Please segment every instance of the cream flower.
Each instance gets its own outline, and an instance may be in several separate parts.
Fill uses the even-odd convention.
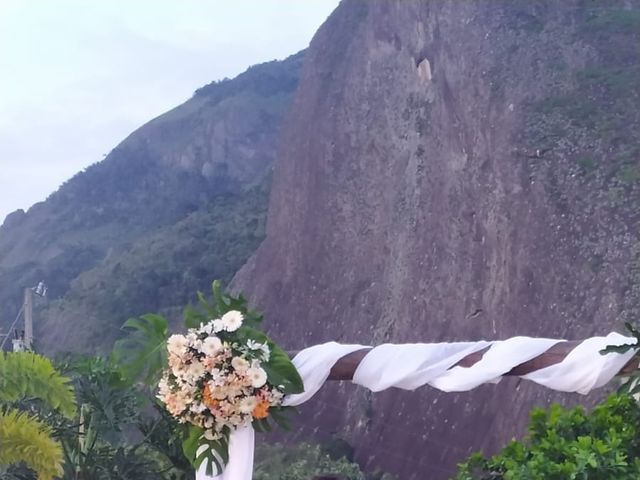
[[[228,422],[232,425],[237,427],[245,423],[243,419],[240,415],[233,415],[229,417]]]
[[[221,321],[223,325],[225,330],[231,332],[235,331],[242,326],[243,318],[244,318],[241,312],[233,310],[226,313],[222,316]]]
[[[207,356],[214,356],[219,352],[222,347],[222,343],[219,338],[214,336],[210,336],[203,340],[201,346],[200,351]]]
[[[241,413],[248,414],[252,413],[258,402],[257,398],[255,397],[245,397],[239,402],[239,406],[238,408]]]
[[[266,383],[267,379],[267,375],[265,371],[261,368],[257,367],[253,367],[248,369],[246,373],[247,377],[251,380],[252,387],[257,388],[261,387]]]
[[[179,334],[175,334],[168,338],[167,344],[167,348],[169,353],[174,355],[181,356],[185,354],[188,346],[188,342],[185,336]]]
[[[170,368],[174,374],[178,373],[182,370],[184,366],[184,362],[182,361],[181,357],[175,354],[171,353],[170,355],[169,353],[168,363]]]
[[[190,411],[197,414],[201,413],[207,409],[206,405],[200,402],[199,402],[192,404],[190,407]]]
[[[189,383],[192,384],[196,382],[203,376],[205,372],[205,368],[203,364],[197,360],[193,360],[191,364],[186,367],[186,371],[184,375],[185,380]]]
[[[248,361],[241,357],[233,357],[231,361],[231,364],[235,371],[241,374],[245,373],[250,367],[250,365]]]

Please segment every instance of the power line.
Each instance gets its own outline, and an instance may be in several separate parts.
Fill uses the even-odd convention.
[[[24,304],[23,304],[16,318],[12,324],[9,329],[9,332],[13,331],[18,321],[24,310]],[[0,345],[0,351],[3,350],[6,342],[9,337],[9,334],[7,334],[4,339]]]

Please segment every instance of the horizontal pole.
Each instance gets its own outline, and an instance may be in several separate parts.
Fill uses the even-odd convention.
[[[566,357],[582,341],[567,341],[557,343],[540,355],[530,360],[516,366],[504,375],[508,376],[522,376],[555,364],[562,362]],[[358,366],[370,349],[362,349],[351,353],[343,357],[335,364],[330,373],[329,380],[352,380],[355,372]],[[490,347],[471,354],[459,361],[455,366],[468,367],[472,366],[482,359],[483,356]],[[626,375],[638,369],[640,359],[635,355],[620,371],[617,375]],[[616,355],[616,353],[610,353],[610,355]]]

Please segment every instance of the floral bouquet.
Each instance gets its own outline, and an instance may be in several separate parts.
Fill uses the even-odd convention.
[[[170,414],[180,423],[188,425],[188,434],[184,444],[184,451],[196,469],[207,459],[207,475],[214,475],[222,472],[228,460],[229,435],[236,429],[252,425],[257,431],[270,431],[269,419],[288,429],[287,419],[283,415],[289,407],[281,406],[284,395],[303,392],[303,385],[297,371],[286,353],[257,328],[262,318],[257,312],[248,310],[243,297],[235,298],[221,294],[218,283],[214,282],[213,291],[216,304],[211,306],[200,294],[200,299],[204,314],[189,308],[186,313],[187,325],[198,325],[188,329],[186,334],[176,334],[169,337],[167,342],[168,364],[159,383],[158,399],[163,403]]]

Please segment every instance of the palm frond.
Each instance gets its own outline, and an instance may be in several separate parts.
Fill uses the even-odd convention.
[[[62,475],[63,452],[61,446],[51,438],[49,428],[38,420],[25,414],[14,410],[2,413],[0,410],[0,466],[6,466],[23,463],[29,468],[36,472],[39,480],[51,480],[55,477]]]
[[[4,353],[0,352],[0,402],[14,402],[27,398],[35,398],[45,402],[68,418],[73,418],[75,411],[75,396],[71,381],[57,372],[50,360],[32,352],[14,352]]]

